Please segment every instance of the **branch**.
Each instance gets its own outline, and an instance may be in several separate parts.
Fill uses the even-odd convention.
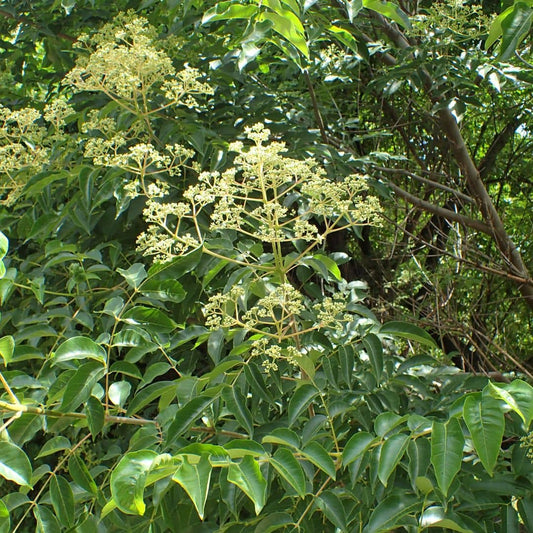
[[[423,177],[404,169],[389,168],[385,167],[375,166],[373,168],[379,171],[384,172],[399,174],[408,176],[418,181],[426,184],[432,187],[440,189],[448,192],[452,194],[459,199],[461,199],[469,203],[474,203],[474,200],[469,196],[457,190],[429,179]]]
[[[493,236],[491,227],[480,221],[475,220],[448,209],[435,205],[425,200],[423,200],[399,187],[390,181],[386,180],[389,187],[399,196],[403,198],[413,205],[414,205],[428,212],[435,214],[444,218],[458,222],[466,226],[479,231],[489,236]]]
[[[8,411],[18,413],[27,413],[46,416],[56,418],[65,418],[86,419],[87,417],[84,413],[74,412],[67,412],[65,413],[34,406],[30,406],[18,403],[11,403],[0,400],[0,410]],[[152,424],[157,424],[156,421],[140,418],[106,415],[104,421],[115,424],[143,425]]]
[[[460,169],[466,181],[467,188],[474,199],[485,221],[491,229],[491,234],[500,252],[506,260],[512,272],[525,279],[532,279],[519,251],[507,232],[496,208],[486,189],[479,171],[471,157],[456,120],[449,108],[441,108],[438,112],[440,126],[448,141],[456,162]],[[403,50],[407,49],[410,45],[406,38],[396,25],[391,24],[383,17],[377,13],[372,11],[371,16],[380,23],[385,33],[397,47]],[[440,101],[442,95],[433,93],[434,85],[433,80],[427,70],[421,66],[419,73],[423,81],[424,87],[432,102],[436,103]],[[519,290],[526,303],[533,309],[533,284],[520,284]],[[395,58],[387,54],[384,60],[389,64],[397,64]]]

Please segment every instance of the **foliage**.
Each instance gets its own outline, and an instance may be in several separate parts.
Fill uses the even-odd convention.
[[[368,305],[370,288],[349,270],[368,231],[391,243],[392,192],[379,176],[402,162],[398,130],[348,134],[349,114],[369,123],[376,109],[372,91],[382,91],[394,101],[412,84],[411,104],[423,109],[421,65],[405,51],[405,62],[368,79],[371,57],[395,53],[394,47],[363,38],[374,17],[384,17],[421,36],[419,24],[440,28],[436,10],[420,23],[391,2],[335,2],[324,7],[313,2],[217,2],[116,3],[121,13],[107,22],[100,2],[42,2],[34,5],[67,35],[81,35],[73,48],[59,46],[40,23],[29,24],[25,4],[7,11],[18,26],[4,31],[4,60],[14,74],[1,117],[2,197],[0,247],[1,358],[0,531],[366,531],[446,529],[477,532],[533,529],[532,441],[533,389],[521,375],[502,383],[454,368],[428,331],[392,312],[403,303],[391,300],[382,320]],[[443,31],[430,47],[422,44],[426,67],[436,79],[453,58],[445,93],[470,86],[470,73],[455,56],[464,19],[458,18],[452,34]],[[406,299],[419,279],[405,265],[420,262],[416,249],[387,281],[395,290],[404,279]],[[517,197],[511,217],[519,221],[528,203],[511,180],[505,198]],[[442,257],[436,269],[422,269],[443,283],[455,263]],[[413,144],[438,144],[417,122]],[[356,103],[343,93],[366,80],[369,88]],[[320,108],[303,100],[304,93],[323,99],[330,91],[333,104]],[[17,44],[43,76],[22,69]],[[485,87],[476,94],[482,108],[489,106],[491,91]],[[471,279],[465,276],[461,297],[471,299]],[[358,154],[350,149],[358,142],[372,145]],[[482,120],[470,109],[472,129]],[[328,77],[315,91],[313,77]],[[525,100],[527,91],[519,86],[514,93]],[[482,52],[478,48],[469,57],[474,63]],[[503,65],[497,78],[508,83]],[[337,102],[338,121],[330,119]],[[483,71],[488,80],[497,69]]]

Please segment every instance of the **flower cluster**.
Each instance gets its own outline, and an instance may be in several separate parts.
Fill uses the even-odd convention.
[[[157,205],[161,211],[159,221],[156,213],[150,211],[149,229],[141,237],[141,250],[147,255],[154,255],[160,260],[168,253],[167,260],[173,257],[166,240],[172,236],[179,242],[181,233],[175,229],[180,226],[190,233],[193,225],[196,234],[190,245],[195,248],[206,240],[206,235],[213,235],[220,231],[233,230],[243,236],[274,245],[286,244],[290,246],[299,241],[306,243],[309,250],[321,243],[327,233],[358,224],[376,224],[380,210],[378,200],[368,194],[365,178],[361,176],[349,176],[344,181],[335,182],[327,178],[324,170],[312,159],[298,160],[285,155],[285,144],[278,142],[265,143],[271,132],[260,123],[246,130],[247,137],[255,143],[247,150],[242,142],[232,143],[229,148],[236,153],[233,167],[223,172],[203,172],[199,174],[197,183],[184,192],[184,199],[190,204],[190,210],[175,213],[175,227],[169,228],[168,210],[160,200]],[[200,213],[209,206],[209,226],[199,224]],[[189,251],[182,242],[178,248],[183,254]],[[326,227],[325,233],[318,230],[319,226]]]
[[[57,98],[45,106],[43,114],[35,108],[25,108],[14,110],[0,105],[0,188],[1,204],[13,205],[30,176],[49,162],[51,150],[54,143],[64,137],[63,132],[66,117],[72,114],[73,110],[63,98]],[[53,128],[53,133],[49,135],[46,123],[50,123]]]
[[[173,105],[196,106],[195,95],[208,95],[213,93],[213,89],[207,84],[198,80],[200,72],[187,66],[181,72],[175,68],[169,55],[159,44],[156,30],[147,20],[132,13],[119,15],[113,22],[106,25],[96,34],[82,36],[79,41],[90,53],[86,56],[79,59],[75,68],[70,71],[66,77],[66,81],[75,91],[102,91],[133,112],[140,110],[145,113],[156,112],[145,107],[146,99],[156,95],[161,95],[168,101],[163,106]]]

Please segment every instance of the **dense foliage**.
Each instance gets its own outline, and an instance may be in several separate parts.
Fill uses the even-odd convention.
[[[526,0],[500,7],[492,4],[358,1],[117,1],[111,8],[100,0],[22,1],[0,1],[2,105],[0,109],[0,531],[87,532],[124,531],[306,531],[424,531],[428,529],[480,532],[533,530],[533,399],[528,308],[533,306],[533,284],[526,265],[531,253],[531,182],[524,178],[531,163],[531,71],[529,36],[533,5]]]

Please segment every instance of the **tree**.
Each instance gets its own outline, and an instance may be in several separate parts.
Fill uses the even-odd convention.
[[[0,303],[2,308],[1,373],[0,528],[6,531],[276,531],[377,531],[446,528],[462,532],[533,526],[531,470],[533,395],[523,354],[529,341],[518,337],[525,320],[525,305],[512,316],[488,316],[465,337],[456,322],[481,317],[493,308],[492,298],[477,298],[473,281],[483,281],[498,298],[519,287],[526,303],[528,273],[523,261],[531,240],[522,221],[529,199],[513,163],[530,143],[524,112],[530,86],[524,67],[511,88],[509,66],[489,63],[487,53],[474,46],[484,33],[459,38],[471,24],[462,5],[433,11],[379,2],[217,2],[117,3],[114,19],[109,21],[98,3],[42,3],[4,6],[3,59],[8,71],[2,119],[2,212]],[[511,357],[524,371],[499,384],[448,365],[447,340],[475,345],[477,360],[463,357],[468,370],[493,367],[502,372]],[[515,254],[497,206],[515,198],[506,220],[521,243]],[[486,351],[510,331],[520,343],[489,358]],[[461,314],[438,300],[452,288],[469,308]],[[442,27],[441,14],[453,13],[452,33]],[[502,22],[502,50],[509,48],[507,24]],[[481,264],[466,238],[485,252]],[[513,94],[517,109],[508,110],[504,95]],[[438,296],[437,307],[426,303],[431,291]],[[416,325],[405,310],[414,303]],[[428,27],[442,38],[426,40]]]

